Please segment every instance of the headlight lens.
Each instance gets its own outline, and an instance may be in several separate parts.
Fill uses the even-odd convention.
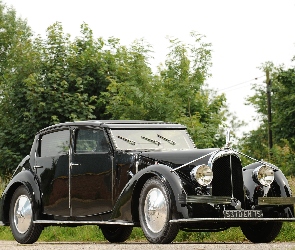
[[[191,173],[191,177],[193,181],[197,181],[200,185],[205,186],[209,185],[212,181],[213,177],[213,173],[210,167],[206,165],[199,165],[192,169]]]
[[[253,175],[254,181],[264,186],[270,186],[271,184],[274,180],[274,172],[272,168],[268,166],[264,165],[263,165],[259,167],[258,166],[255,170],[254,168]]]

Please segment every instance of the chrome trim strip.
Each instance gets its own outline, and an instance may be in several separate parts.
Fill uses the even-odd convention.
[[[68,197],[69,195],[68,200],[69,198],[68,203],[69,212],[70,216],[72,216],[71,203],[71,166],[72,168],[71,163],[72,154],[71,151],[71,147],[70,145],[69,154],[69,159],[68,174],[69,181],[68,192]]]
[[[178,197],[179,203],[183,204],[192,203],[200,203],[219,204],[231,204],[231,197],[221,196],[203,196],[201,195],[197,196],[193,196],[182,194],[181,193]]]
[[[217,221],[224,222],[242,222],[247,221],[245,222],[254,221],[252,222],[259,221],[295,221],[295,218],[189,218],[187,219],[175,219],[168,221],[171,223],[188,223],[207,222],[219,222]]]
[[[65,221],[47,220],[35,220],[37,221],[33,221],[33,223],[38,224],[79,224],[96,225],[120,225],[128,226],[132,226],[136,225],[132,222],[118,221]]]
[[[233,174],[232,159],[232,155],[228,156],[230,157],[230,171],[231,183],[231,187],[232,199],[234,199],[234,196],[233,191],[234,193],[233,187],[234,189],[233,182]]]
[[[73,146],[74,140],[75,127],[74,129],[70,128],[69,131],[70,135],[69,150],[68,154],[69,154],[68,158],[69,158],[68,174],[69,182],[68,192],[69,204],[68,202],[69,208],[69,212],[70,216],[72,216],[72,212],[71,197],[71,184],[72,168],[73,154],[73,150],[74,144]]]
[[[295,204],[295,197],[258,197],[258,205],[291,205]]]
[[[36,162],[37,162],[36,158],[37,160],[37,151],[40,146],[40,138],[39,135],[36,141],[37,141],[36,145],[37,144],[35,148],[34,157],[34,167],[33,168],[36,172],[37,175],[37,168],[41,167],[39,165],[38,167]]]
[[[111,196],[112,198],[111,197],[112,201],[112,206],[114,206],[114,185],[115,187],[114,178],[114,156],[112,155],[109,157],[111,158],[112,170],[111,183],[112,181],[112,192]]]
[[[239,157],[236,151],[235,151],[230,148],[224,148],[220,149],[215,155],[212,155],[208,161],[208,165],[212,168],[213,162],[218,159],[224,157],[224,156],[235,155],[239,158]]]
[[[69,131],[70,135],[69,150],[69,170],[69,177],[68,175],[69,181],[69,186],[68,190],[69,194],[69,213],[71,217],[73,212],[72,209],[73,209],[71,201],[72,197],[71,198],[72,180],[72,167],[78,165],[73,163],[73,154],[74,150],[75,134],[76,128],[74,128],[70,127]]]
[[[135,174],[138,173],[139,163],[139,157],[137,153],[135,156]]]

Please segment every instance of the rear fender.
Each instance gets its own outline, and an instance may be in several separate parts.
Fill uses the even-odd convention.
[[[36,215],[40,214],[41,202],[41,195],[38,183],[32,172],[28,170],[24,170],[16,174],[13,178],[8,184],[4,191],[3,191],[0,202],[0,220],[6,225],[10,224],[9,223],[9,211],[11,199],[15,191],[19,186],[24,185],[32,196],[32,200],[31,200],[34,211],[37,211]],[[32,218],[35,220],[38,218]]]

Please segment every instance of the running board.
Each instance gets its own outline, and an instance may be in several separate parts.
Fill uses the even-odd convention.
[[[208,222],[260,222],[264,221],[264,222],[268,221],[272,221],[293,222],[295,221],[295,218],[190,218],[186,219],[175,219],[168,221],[171,223],[189,223]]]
[[[33,221],[33,223],[38,224],[42,224],[59,225],[64,224],[81,225],[117,225],[128,226],[132,226],[136,225],[132,222],[120,221],[70,221],[52,220],[35,220],[37,221]]]

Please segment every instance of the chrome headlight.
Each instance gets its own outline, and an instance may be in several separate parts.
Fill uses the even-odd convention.
[[[254,169],[253,174],[253,178],[255,182],[264,186],[270,186],[271,184],[274,180],[274,172],[272,168],[268,166],[264,165],[263,165]]]
[[[199,165],[192,169],[190,174],[193,181],[197,181],[201,186],[205,186],[209,185],[212,181],[213,177],[213,173],[210,167],[206,165]]]

